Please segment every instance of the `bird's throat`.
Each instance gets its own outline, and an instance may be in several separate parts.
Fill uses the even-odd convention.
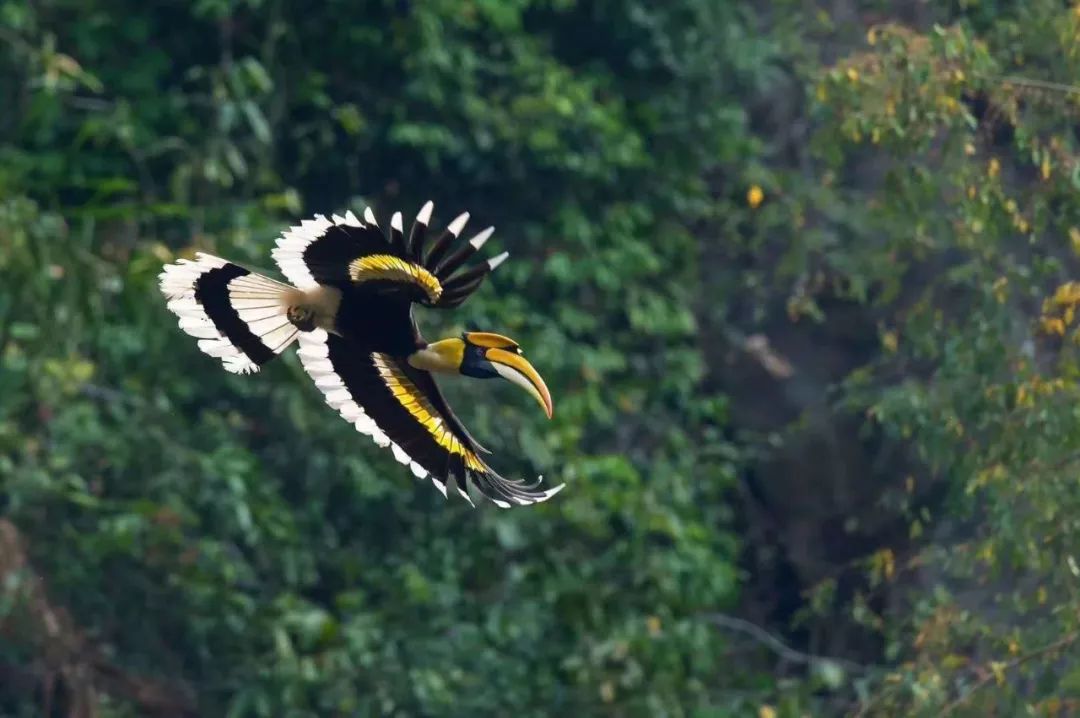
[[[459,373],[464,357],[464,342],[460,339],[452,338],[434,342],[408,356],[408,363],[416,369],[432,372],[445,373]]]

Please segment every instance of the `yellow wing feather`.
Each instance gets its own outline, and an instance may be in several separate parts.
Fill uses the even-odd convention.
[[[430,302],[435,303],[441,297],[443,290],[441,283],[430,271],[421,266],[395,256],[379,254],[366,256],[355,260],[349,264],[349,277],[353,282],[360,283],[367,281],[384,280],[404,282],[416,285],[424,291]]]

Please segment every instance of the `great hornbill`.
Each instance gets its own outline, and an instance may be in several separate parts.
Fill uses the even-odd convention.
[[[499,475],[480,456],[488,452],[473,438],[451,410],[432,373],[507,379],[533,395],[550,419],[553,405],[546,385],[516,342],[499,334],[475,331],[429,343],[423,339],[412,313],[413,304],[442,309],[458,307],[507,256],[507,252],[459,272],[492,234],[490,227],[455,247],[469,216],[466,212],[454,219],[425,252],[425,243],[433,208],[430,201],[421,208],[406,238],[400,212],[393,214],[387,236],[368,207],[361,222],[351,211],[329,220],[319,215],[283,232],[272,255],[291,286],[252,272],[232,262],[204,253],[165,266],[159,284],[182,330],[197,338],[200,350],[221,360],[228,372],[253,373],[298,340],[300,361],[331,407],[380,446],[386,447],[419,478],[429,477],[445,497],[448,482],[469,502],[468,480],[500,507],[541,502],[556,494],[564,485],[547,490]]]

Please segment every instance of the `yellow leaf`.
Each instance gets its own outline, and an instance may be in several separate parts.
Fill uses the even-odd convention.
[[[64,54],[57,54],[52,59],[54,68],[63,74],[70,76],[75,76],[79,74],[82,69],[79,63],[73,58]]]
[[[649,634],[654,637],[657,636],[661,633],[661,620],[656,616],[650,616],[646,619],[646,623]]]
[[[1068,282],[1058,287],[1053,296],[1053,302],[1060,306],[1066,306],[1080,303],[1080,284],[1073,282]]]
[[[154,257],[163,263],[168,263],[174,261],[174,256],[171,250],[167,246],[160,242],[156,242],[151,245],[150,250]]]
[[[962,655],[956,654],[947,654],[942,661],[943,667],[949,670],[956,670],[962,667],[968,663],[968,659]]]
[[[1006,664],[998,661],[992,661],[989,666],[994,675],[996,681],[999,686],[1004,685],[1005,681],[1005,672]]]
[[[1008,295],[1008,278],[1003,276],[996,279],[991,287],[995,298],[998,303],[1004,303]]]
[[[1000,161],[996,158],[991,158],[988,164],[987,174],[992,178],[997,177],[1000,173]]]
[[[853,83],[857,83],[859,79],[859,74],[857,70],[853,67],[849,67],[846,72],[846,75],[849,81]]]
[[[876,552],[871,559],[874,570],[882,575],[885,580],[891,580],[895,573],[895,556],[891,549],[885,548]]]
[[[1055,317],[1050,318],[1045,318],[1040,321],[1042,331],[1046,334],[1051,334],[1060,336],[1064,335],[1066,329],[1064,321],[1062,319]]]
[[[770,705],[765,704],[759,707],[758,714],[758,718],[776,718],[777,714],[777,710]]]
[[[747,202],[751,209],[755,209],[761,205],[764,199],[764,193],[761,187],[755,184],[750,187],[747,193]]]

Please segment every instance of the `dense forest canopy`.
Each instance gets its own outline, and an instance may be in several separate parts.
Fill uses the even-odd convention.
[[[743,2],[720,0],[329,0],[314,4],[272,0],[0,0],[0,716],[518,715],[721,716],[1070,715],[1080,709],[1080,317],[1080,5],[1059,0]],[[445,500],[333,416],[292,354],[253,376],[229,376],[178,331],[155,285],[163,264],[203,249],[261,269],[280,230],[313,213],[415,211],[431,198],[440,224],[467,209],[513,257],[460,311],[419,315],[428,336],[448,335],[474,325],[519,339],[553,391],[556,417],[549,423],[513,388],[443,382],[457,410],[506,471],[569,484],[551,503],[509,511]]]

